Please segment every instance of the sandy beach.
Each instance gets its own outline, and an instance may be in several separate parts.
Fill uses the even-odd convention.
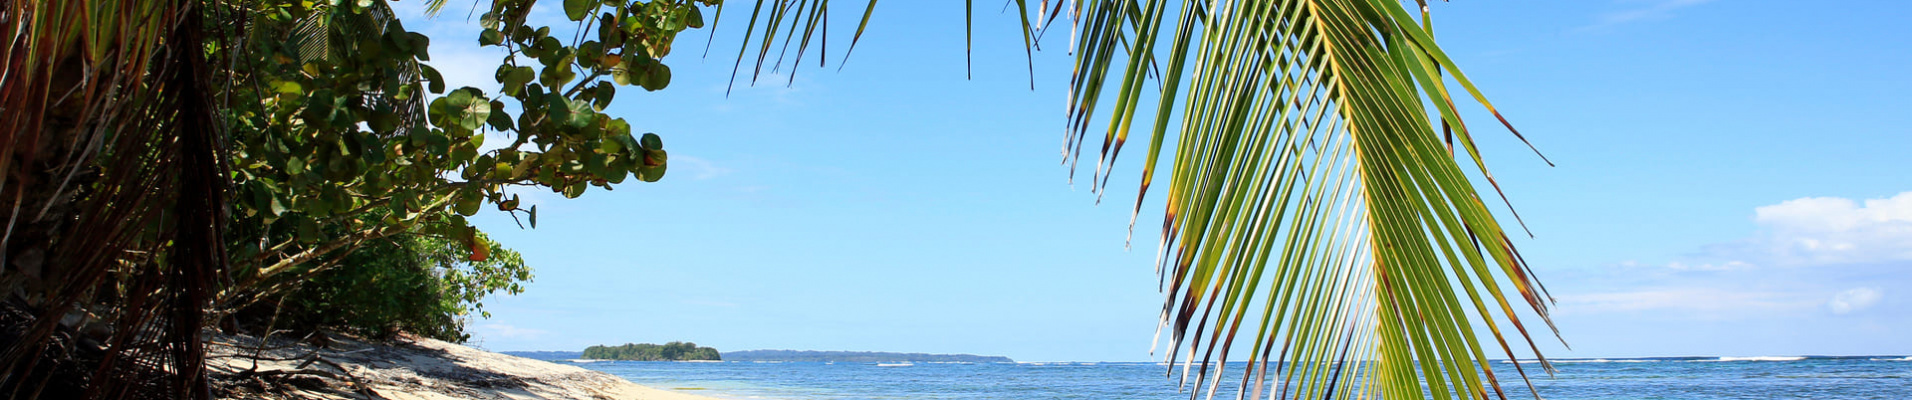
[[[383,344],[336,338],[324,341],[324,346],[278,338],[262,344],[257,338],[241,336],[220,336],[210,341],[208,365],[218,397],[238,399],[388,399],[395,400],[516,399],[668,400],[714,400],[718,399],[642,386],[608,374],[579,367],[490,352],[442,341],[422,338],[406,338]]]

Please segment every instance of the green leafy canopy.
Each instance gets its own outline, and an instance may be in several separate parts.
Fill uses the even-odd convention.
[[[478,17],[485,30],[475,39],[483,46],[504,49],[495,77],[501,88],[495,94],[473,87],[448,88],[442,74],[428,64],[431,38],[407,30],[383,0],[353,2],[267,1],[248,14],[252,46],[214,58],[235,58],[233,98],[245,99],[222,111],[233,128],[236,234],[234,250],[236,284],[220,293],[223,304],[246,304],[273,295],[282,283],[330,266],[340,255],[389,237],[424,236],[464,243],[474,261],[484,261],[492,245],[466,218],[491,207],[537,226],[537,209],[521,201],[518,190],[546,190],[572,199],[595,187],[606,189],[630,179],[653,183],[665,176],[669,157],[658,135],[633,133],[627,120],[604,113],[623,84],[657,91],[669,85],[669,67],[662,63],[678,33],[701,24],[700,1],[564,1],[564,9],[579,35],[553,35],[552,28],[528,23],[535,1],[496,1]]]

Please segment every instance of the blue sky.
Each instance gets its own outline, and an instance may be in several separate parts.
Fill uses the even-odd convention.
[[[1130,156],[1111,182],[1110,203],[1098,206],[1084,184],[1070,185],[1058,154],[1069,63],[1064,37],[1051,37],[1036,60],[1036,90],[1030,91],[1014,15],[979,5],[974,80],[964,80],[961,8],[957,2],[884,2],[846,69],[799,68],[792,82],[787,69],[724,95],[743,16],[727,15],[709,58],[699,58],[707,31],[688,32],[669,59],[675,79],[665,91],[623,90],[610,112],[664,138],[673,163],[665,181],[591,192],[579,200],[540,195],[540,227],[525,231],[500,214],[480,218],[480,226],[533,263],[538,275],[525,294],[488,300],[494,318],[471,323],[475,343],[494,350],[565,350],[597,344],[686,340],[727,350],[764,349],[866,350],[1006,355],[1019,360],[1146,360],[1158,308],[1150,229],[1138,231],[1133,252],[1123,248],[1139,160]],[[1549,168],[1508,135],[1482,129],[1487,160],[1537,237],[1518,244],[1560,302],[1554,315],[1573,350],[1542,340],[1551,357],[1912,353],[1912,222],[1912,95],[1911,9],[1890,1],[1855,1],[1819,8],[1778,1],[1598,0],[1571,2],[1458,2],[1435,4],[1436,31],[1445,48],[1488,95],[1558,166]],[[432,35],[435,64],[451,79],[485,89],[499,56],[476,48],[474,29],[457,6],[438,19],[409,18],[409,27]],[[840,6],[839,22],[862,8]]]

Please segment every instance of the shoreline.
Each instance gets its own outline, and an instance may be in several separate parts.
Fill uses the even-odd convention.
[[[336,336],[316,343],[277,338],[262,343],[257,337],[219,335],[207,342],[207,367],[216,398],[245,399],[379,399],[402,400],[497,399],[682,400],[720,400],[724,399],[643,386],[610,374],[565,364],[492,352],[433,339],[409,337],[396,339],[389,343],[374,343]]]

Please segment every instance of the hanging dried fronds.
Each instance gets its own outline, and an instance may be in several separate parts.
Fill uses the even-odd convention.
[[[0,354],[1,397],[38,398],[50,379],[84,379],[90,398],[204,398],[203,354],[198,341],[204,307],[224,271],[223,228],[226,186],[223,132],[214,116],[206,56],[209,45],[201,15],[208,11],[197,2],[105,1],[81,2],[0,1],[0,29],[7,41],[0,53],[7,68],[0,75],[0,171],[5,176],[0,191],[7,211],[0,274],[7,283],[5,300],[35,314],[26,330]],[[52,347],[94,349],[93,372],[79,378],[35,373]]]

